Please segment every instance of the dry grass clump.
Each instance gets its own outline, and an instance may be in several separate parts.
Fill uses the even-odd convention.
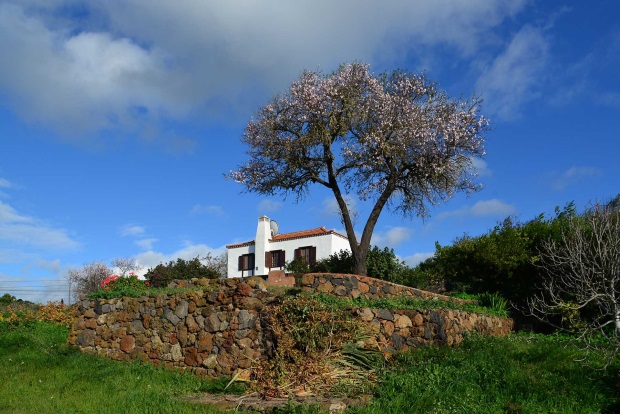
[[[383,364],[384,358],[378,348],[369,348],[368,328],[353,318],[349,310],[335,307],[306,296],[298,296],[293,298],[284,299],[280,305],[274,307],[270,317],[269,329],[273,334],[272,341],[274,345],[270,358],[260,363],[254,371],[254,388],[265,397],[300,396],[340,394],[363,393],[370,390],[376,379],[376,372]]]

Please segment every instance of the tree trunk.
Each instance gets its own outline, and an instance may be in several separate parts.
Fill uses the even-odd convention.
[[[354,271],[353,269],[354,274],[362,276],[367,276],[367,266],[366,262],[369,246],[365,248],[359,244],[356,249],[352,249],[352,253],[354,264]]]

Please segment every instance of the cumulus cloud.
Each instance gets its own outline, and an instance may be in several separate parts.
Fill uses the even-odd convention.
[[[21,214],[15,210],[12,206],[0,201],[0,250],[11,249],[18,245],[30,248],[38,248],[57,251],[66,250],[74,250],[80,247],[79,243],[71,238],[65,229],[56,228],[47,224],[39,219]]]
[[[472,158],[472,164],[477,173],[479,177],[488,177],[493,175],[491,170],[489,168],[487,162],[480,158]]]
[[[135,241],[134,243],[142,249],[145,250],[152,250],[153,248],[154,243],[155,243],[159,240],[156,238],[143,238],[145,239],[140,239]]]
[[[380,247],[386,247],[393,248],[401,243],[410,239],[413,233],[412,229],[404,227],[393,227],[384,232],[375,232],[371,239],[371,244]]]
[[[519,118],[521,107],[526,103],[536,98],[539,94],[539,87],[548,63],[548,57],[549,41],[546,37],[543,29],[526,25],[514,36],[503,52],[496,57],[483,71],[476,84],[478,90],[483,96],[491,111],[496,113],[502,120],[513,120]]]
[[[437,219],[443,219],[451,217],[473,217],[500,216],[508,216],[516,213],[517,211],[514,206],[497,199],[493,199],[489,200],[477,201],[473,206],[467,206],[460,209],[441,213],[437,217]]]
[[[552,183],[552,188],[555,190],[560,191],[564,189],[569,186],[574,185],[588,179],[602,175],[602,171],[598,168],[592,167],[581,167],[573,166],[557,176]]]
[[[205,214],[217,217],[223,217],[226,215],[225,211],[223,207],[218,205],[210,205],[204,206],[199,204],[195,204],[191,210],[191,214]]]
[[[434,252],[418,252],[406,257],[403,259],[408,266],[414,267],[425,260],[434,256]]]
[[[159,0],[88,2],[83,0],[51,1],[6,0],[0,4],[0,49],[12,51],[10,59],[0,59],[0,88],[11,101],[11,107],[27,120],[53,126],[65,132],[103,129],[154,122],[161,118],[178,119],[193,115],[232,116],[243,114],[262,103],[265,94],[270,95],[286,86],[303,68],[331,70],[344,61],[373,59],[390,63],[405,49],[447,44],[456,54],[469,55],[486,42],[489,31],[522,10],[528,0],[473,0],[461,3],[448,0],[425,1],[396,0],[388,7],[373,0],[347,0],[336,2],[325,0],[293,2],[282,0],[258,2],[188,0],[180,8],[177,3]],[[79,19],[69,17],[66,12],[73,7],[83,10]]]
[[[14,185],[8,180],[0,177],[0,188],[10,188]]]
[[[131,224],[127,224],[122,227],[119,231],[122,236],[127,236],[138,237],[143,235],[146,233],[146,229],[142,226],[135,225]]]
[[[260,213],[268,213],[277,211],[281,208],[282,204],[281,202],[276,201],[268,199],[264,199],[259,203],[257,207],[257,211]]]

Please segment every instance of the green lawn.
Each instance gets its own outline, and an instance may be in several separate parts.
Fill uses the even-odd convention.
[[[603,371],[591,371],[575,360],[580,354],[560,340],[527,335],[513,335],[506,338],[468,338],[458,349],[436,348],[420,350],[397,356],[392,367],[387,369],[375,391],[375,398],[369,405],[350,409],[351,413],[590,413],[620,412],[620,390],[619,363]],[[64,346],[68,330],[56,325],[40,322],[14,327],[0,322],[0,413],[215,413],[220,412],[204,405],[181,402],[176,397],[220,390],[224,387],[225,381],[202,381],[194,376],[136,363],[119,363],[85,355]],[[292,412],[307,413],[316,410],[299,407],[295,409],[280,409],[280,413]]]

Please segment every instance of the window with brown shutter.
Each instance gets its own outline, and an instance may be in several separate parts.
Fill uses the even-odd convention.
[[[254,253],[248,253],[250,254],[246,254],[239,256],[238,269],[238,270],[242,271],[247,270],[253,270],[254,268]]]
[[[275,250],[277,251],[273,251],[269,252],[269,256],[268,257],[266,253],[266,264],[270,269],[273,268],[281,268],[285,266],[285,251],[283,250]]]
[[[295,258],[298,258],[304,261],[309,265],[313,265],[316,261],[316,246],[306,246],[295,249]]]

